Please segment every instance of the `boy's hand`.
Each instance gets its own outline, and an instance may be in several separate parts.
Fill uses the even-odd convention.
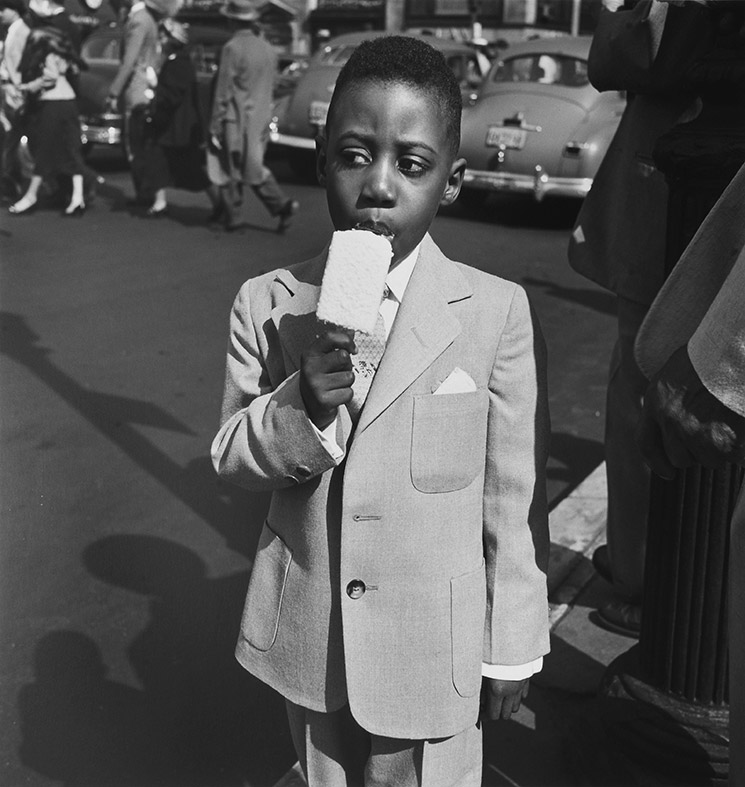
[[[351,401],[354,376],[350,354],[356,351],[353,339],[349,333],[339,329],[330,329],[318,337],[302,354],[300,376],[300,392],[310,419],[317,428],[322,430],[334,421],[339,407]]]
[[[529,678],[520,681],[484,678],[482,683],[480,717],[481,721],[501,719],[508,720],[514,712],[519,710],[523,698],[527,697],[529,688]]]

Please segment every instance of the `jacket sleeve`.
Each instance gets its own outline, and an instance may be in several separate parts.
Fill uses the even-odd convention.
[[[256,328],[272,322],[268,309],[262,310],[260,304],[269,300],[253,279],[242,287],[234,303],[231,315],[225,386],[220,428],[212,444],[211,454],[214,467],[220,476],[248,489],[259,491],[278,489],[305,482],[336,466],[334,459],[323,446],[307,414],[299,389],[299,372],[295,373],[273,384],[266,360],[266,354],[281,355],[275,331],[268,338]]]
[[[700,324],[688,343],[688,349],[692,364],[707,390],[723,404],[738,415],[745,416],[745,247],[740,253],[730,273]]]
[[[483,661],[487,664],[512,665],[525,664],[549,653],[547,578],[549,548],[548,515],[545,472],[550,431],[546,376],[546,351],[539,325],[523,289],[516,287],[491,374],[484,501],[484,539],[487,585],[487,614],[485,627]]]
[[[612,12],[602,8],[588,58],[588,75],[591,82],[598,90],[625,90],[634,93],[667,95],[672,91],[690,90],[685,80],[688,66],[709,46],[709,9],[697,3],[686,3],[684,8],[667,6],[663,15],[654,12],[662,6],[656,0],[642,0],[632,9]]]
[[[210,125],[210,134],[221,138],[223,131],[223,124],[228,114],[228,110],[232,95],[232,82],[234,73],[237,66],[236,53],[229,41],[222,49],[219,68],[214,91],[212,114]]]
[[[134,70],[140,53],[144,45],[147,33],[147,25],[129,22],[126,29],[123,56],[121,64],[109,88],[109,95],[118,97],[121,93]]]

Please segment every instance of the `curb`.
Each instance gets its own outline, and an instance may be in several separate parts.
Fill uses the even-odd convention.
[[[549,529],[551,541],[548,572],[549,620],[552,632],[571,610],[574,602],[582,591],[595,575],[594,569],[583,560],[599,546],[605,543],[605,532],[607,501],[606,480],[606,469],[604,461],[580,484],[549,513]],[[273,787],[307,787],[300,765],[297,761]]]

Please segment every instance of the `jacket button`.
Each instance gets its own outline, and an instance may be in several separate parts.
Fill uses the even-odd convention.
[[[301,465],[296,467],[295,471],[298,476],[306,478],[310,476],[311,472],[310,468],[306,466]]]
[[[357,599],[364,595],[366,588],[365,583],[361,580],[356,579],[349,582],[346,589],[347,595],[352,599]]]

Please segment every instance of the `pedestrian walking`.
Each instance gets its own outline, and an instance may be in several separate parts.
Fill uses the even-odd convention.
[[[84,170],[78,104],[73,86],[79,73],[86,65],[80,58],[68,34],[49,21],[59,13],[60,4],[53,0],[34,0],[33,6],[36,22],[28,36],[20,66],[22,80],[21,89],[26,95],[24,111],[30,150],[34,160],[33,173],[25,194],[8,209],[12,215],[19,216],[33,211],[37,205],[39,190],[44,180],[63,176],[71,179],[72,191],[70,200],[63,212],[65,217],[81,216],[86,208],[84,193]]]
[[[225,176],[219,184],[222,189],[227,210],[226,228],[232,229],[237,226],[234,210],[235,203],[241,201],[245,184],[250,187],[271,215],[278,219],[278,231],[285,231],[299,207],[298,202],[287,197],[264,162],[272,109],[272,99],[277,67],[277,53],[261,34],[258,10],[251,0],[228,0],[220,11],[231,20],[234,31],[230,40],[223,46],[215,89],[210,127],[210,142],[213,157],[221,161]]]
[[[195,69],[186,48],[188,41],[188,26],[167,18],[160,23],[160,39],[164,60],[159,73],[154,97],[150,106],[145,133],[144,168],[143,177],[146,191],[154,193],[154,201],[147,211],[148,217],[157,218],[166,214],[168,209],[167,187],[208,192],[214,210],[219,201],[217,189],[213,187],[206,173],[204,126],[200,113]]]
[[[395,35],[361,43],[339,74],[318,152],[318,168],[335,230],[330,248],[308,261],[251,279],[242,286],[232,310],[222,424],[212,446],[213,463],[220,476],[247,488],[273,492],[252,571],[236,654],[241,665],[285,696],[293,741],[309,787],[368,784],[476,787],[481,784],[482,748],[479,719],[510,718],[549,649],[546,577],[549,544],[545,476],[549,430],[543,341],[523,288],[446,258],[427,232],[439,207],[457,200],[466,164],[458,157],[462,105],[458,83],[442,55],[425,42]],[[359,318],[349,293],[370,276],[381,280],[371,287],[373,331],[353,335],[317,318],[320,286],[332,266],[343,269],[353,264],[352,279],[322,292]],[[337,241],[355,248],[331,253]]]
[[[14,201],[18,198],[32,173],[23,163],[19,155],[19,147],[23,132],[23,118],[24,94],[20,87],[22,80],[20,69],[21,59],[30,30],[24,18],[27,9],[24,0],[0,0],[0,25],[6,30],[0,60],[0,134],[2,134],[0,148],[0,187],[3,196],[8,196]]]
[[[122,62],[109,88],[107,104],[109,110],[115,112],[121,108],[123,115],[124,146],[129,163],[135,194],[134,200],[136,204],[151,205],[153,195],[146,193],[143,186],[145,133],[149,105],[153,97],[152,75],[157,74],[160,62],[158,23],[163,18],[175,15],[180,3],[176,0],[136,0],[129,8],[125,25],[122,49]]]
[[[579,273],[616,294],[618,338],[611,354],[607,391],[605,421],[605,453],[607,473],[607,545],[596,549],[592,559],[597,572],[613,585],[615,598],[599,607],[598,620],[607,628],[638,638],[640,631],[650,482],[648,469],[633,437],[648,382],[636,364],[633,348],[638,329],[664,278],[667,189],[663,175],[655,169],[651,153],[658,138],[674,126],[695,99],[690,87],[684,82],[687,66],[694,62],[706,40],[708,9],[694,2],[678,8],[656,0],[642,0],[631,8],[602,9],[589,56],[588,77],[597,90],[627,90],[628,102],[618,128],[581,209],[569,245],[569,263]],[[614,0],[607,5],[618,7]]]

